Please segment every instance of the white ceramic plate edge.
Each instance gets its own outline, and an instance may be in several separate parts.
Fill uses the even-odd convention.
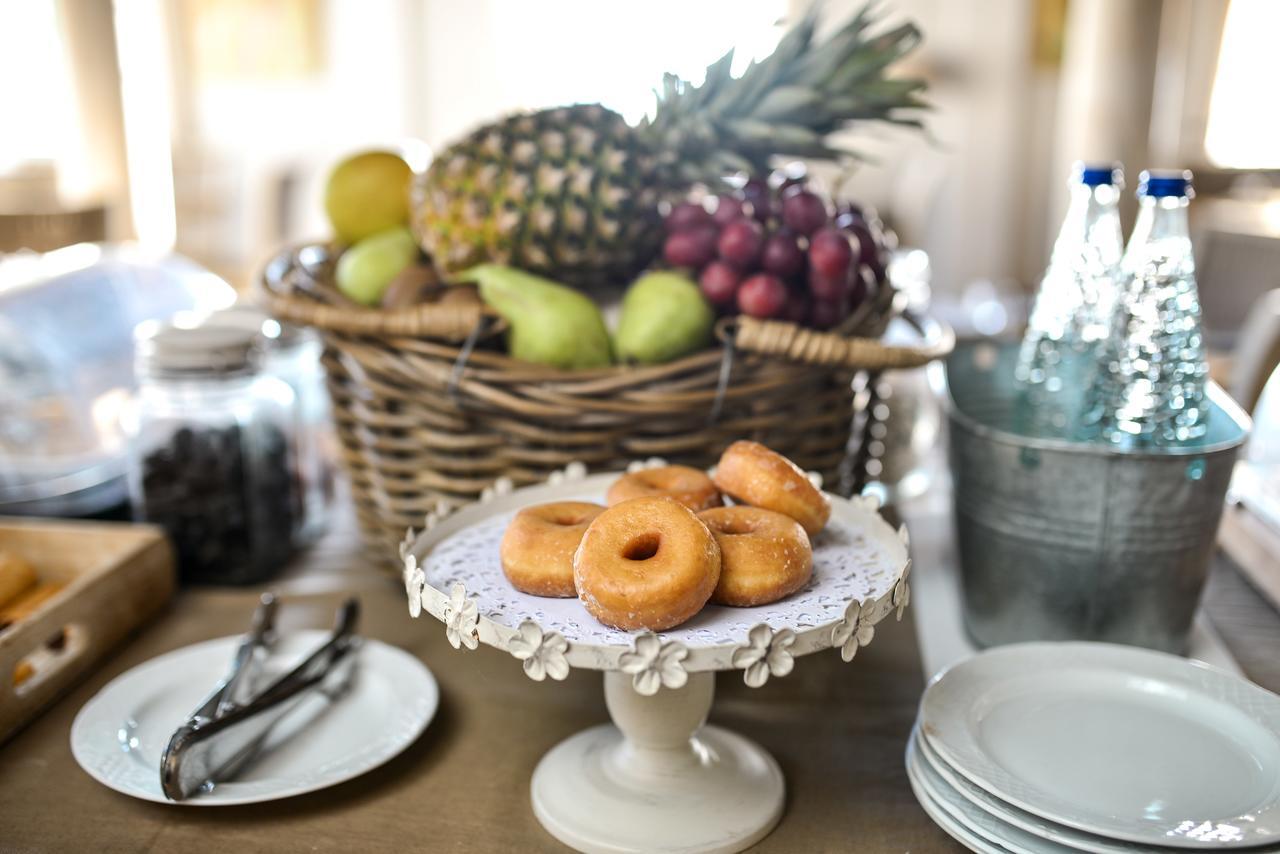
[[[275,792],[258,792],[243,795],[227,794],[226,789],[218,795],[208,795],[177,802],[165,798],[158,788],[153,792],[123,786],[106,774],[83,748],[90,736],[86,734],[98,706],[129,681],[145,675],[147,671],[162,668],[165,659],[191,652],[197,648],[238,642],[241,636],[237,635],[203,641],[163,653],[137,665],[112,679],[82,706],[74,719],[69,736],[73,756],[84,772],[104,786],[120,793],[142,800],[178,806],[201,807],[234,806],[285,799],[331,787],[358,777],[387,763],[413,744],[427,728],[438,710],[440,695],[438,683],[430,669],[420,659],[395,646],[367,638],[363,640],[361,654],[367,658],[375,656],[385,661],[394,661],[405,670],[415,671],[426,691],[426,703],[413,726],[399,733],[398,743],[389,745],[360,765],[318,776],[313,782],[300,784]],[[295,634],[307,638],[313,636],[317,642],[329,632],[321,630],[304,630]],[[371,666],[367,661],[363,661],[361,667]]]
[[[990,843],[1015,854],[1062,854],[1071,850],[1054,842],[1042,839],[1010,826],[998,818],[974,807],[957,793],[944,787],[921,754],[917,740],[918,736],[914,732],[908,744],[907,760],[910,773],[914,774],[921,788],[934,799],[935,803],[949,815],[953,821]]]
[[[1010,825],[1045,840],[1093,854],[1125,854],[1153,850],[1150,846],[1110,839],[1055,823],[1006,802],[972,783],[935,753],[929,742],[917,728],[914,732],[913,739],[921,761],[925,763],[954,791],[975,807]],[[1185,850],[1164,848],[1159,850],[1172,852]]]
[[[1014,854],[1003,847],[989,842],[968,828],[954,821],[922,783],[908,758],[906,765],[908,780],[914,795],[924,811],[944,832],[971,850],[983,854]],[[909,742],[908,753],[909,758],[911,747]]]
[[[948,675],[977,666],[989,665],[998,656],[1092,654],[1113,658],[1111,664],[1118,658],[1146,658],[1167,668],[1191,668],[1180,675],[1187,676],[1195,672],[1244,690],[1250,694],[1265,695],[1269,702],[1280,703],[1280,699],[1242,678],[1215,666],[1141,648],[1090,642],[1036,642],[1009,645],[994,648],[950,667],[935,676],[930,682],[921,701],[919,725],[922,737],[939,757],[960,775],[991,795],[1041,818],[1089,834],[1159,848],[1218,850],[1272,846],[1280,836],[1280,827],[1269,836],[1228,841],[1205,840],[1161,833],[1155,825],[1143,832],[1101,826],[1078,817],[1057,812],[1052,806],[1037,804],[987,777],[997,779],[1009,776],[992,761],[984,761],[988,767],[980,771],[972,768],[944,742],[935,728],[929,725],[930,694]],[[1280,799],[1265,808],[1280,811]]]

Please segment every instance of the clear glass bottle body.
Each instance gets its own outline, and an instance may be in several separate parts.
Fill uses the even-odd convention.
[[[1120,278],[1120,264],[1124,248],[1118,209],[1118,172],[1115,179],[1091,184],[1077,178],[1072,183],[1070,204],[1039,289],[1019,354],[1015,375],[1021,390],[1017,422],[1019,429],[1032,435],[1066,436],[1076,432],[1084,411],[1085,391],[1090,384],[1102,342],[1107,338]]]
[[[1140,193],[1141,207],[1122,265],[1125,278],[1113,317],[1112,325],[1089,396],[1087,418],[1092,434],[1114,445],[1176,444],[1203,436],[1207,429],[1205,391],[1208,374],[1201,323],[1201,312],[1187,217],[1189,194],[1155,195]]]
[[[292,329],[269,345],[266,356],[265,370],[290,385],[295,397],[298,507],[295,522],[295,537],[300,544],[312,543],[324,533],[335,489],[336,474],[335,467],[336,452],[331,421],[331,408],[320,359],[322,343],[310,330]]]
[[[140,376],[130,418],[129,490],[135,519],[161,525],[172,539],[182,581],[235,584],[260,582],[276,574],[290,553],[295,511],[291,430],[293,393],[284,382],[247,369],[230,375]]]

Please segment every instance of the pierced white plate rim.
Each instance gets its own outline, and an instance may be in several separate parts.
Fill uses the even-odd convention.
[[[927,815],[946,833],[972,850],[984,854],[1018,854],[1010,849],[987,840],[968,827],[955,820],[941,805],[932,793],[925,786],[911,762],[907,761],[906,768],[909,785],[918,802]],[[907,755],[910,756],[910,741]]]
[[[970,781],[950,766],[937,754],[917,726],[913,731],[911,741],[922,764],[928,767],[946,787],[946,793],[954,792],[975,807],[998,820],[1042,839],[1073,849],[1100,854],[1126,854],[1153,850],[1170,852],[1183,850],[1171,848],[1155,848],[1149,845],[1111,839],[1055,823],[1006,802]]]
[[[932,679],[920,703],[920,726],[922,736],[942,760],[974,784],[1008,803],[1058,824],[1112,839],[1168,848],[1214,850],[1258,847],[1280,842],[1280,775],[1256,808],[1237,816],[1208,816],[1160,825],[1153,821],[1117,820],[1086,811],[1017,777],[986,752],[973,732],[974,717],[992,689],[1009,691],[1017,675],[1041,676],[1057,667],[1090,668],[1129,678],[1161,679],[1246,717],[1280,746],[1280,697],[1235,675],[1204,663],[1137,647],[1084,641],[1022,643],[992,648],[947,668]],[[1275,820],[1270,827],[1257,827],[1259,817]],[[1233,838],[1211,838],[1218,833],[1236,834]]]
[[[403,649],[365,637],[359,651],[360,676],[352,687],[353,696],[344,697],[336,706],[353,701],[360,690],[369,691],[368,676],[382,676],[382,683],[397,696],[395,725],[381,728],[368,727],[369,743],[344,763],[335,764],[320,752],[315,768],[306,773],[306,782],[279,778],[253,781],[233,781],[217,785],[213,791],[178,803],[165,798],[160,788],[158,757],[154,774],[132,771],[122,775],[110,773],[117,762],[143,766],[128,756],[115,735],[139,702],[136,692],[144,686],[177,682],[183,664],[216,659],[219,669],[229,666],[234,649],[243,637],[239,634],[195,643],[158,655],[115,677],[82,706],[70,729],[70,746],[77,763],[90,776],[108,788],[139,799],[178,806],[209,807],[242,805],[290,798],[346,782],[385,764],[413,744],[434,718],[439,705],[440,689],[432,671],[419,659]],[[328,630],[304,629],[282,636],[280,646],[283,655],[300,657],[328,637]],[[191,708],[215,685],[216,679],[200,686]]]

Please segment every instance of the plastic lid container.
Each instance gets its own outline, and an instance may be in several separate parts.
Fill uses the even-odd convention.
[[[181,256],[154,256],[129,245],[82,244],[48,253],[17,253],[0,258],[0,513],[63,516],[93,515],[125,502],[125,442],[118,419],[134,387],[134,328],[142,321],[169,317],[181,311],[212,311],[232,303],[235,291],[221,279]]]

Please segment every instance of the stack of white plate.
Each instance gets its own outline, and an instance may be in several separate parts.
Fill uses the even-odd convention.
[[[944,830],[976,852],[1108,852],[1245,848],[1280,851],[1280,697],[1216,668],[1164,654],[1113,645],[1088,643],[1035,643],[995,648],[946,670],[927,688],[905,759],[911,784],[922,806]]]

